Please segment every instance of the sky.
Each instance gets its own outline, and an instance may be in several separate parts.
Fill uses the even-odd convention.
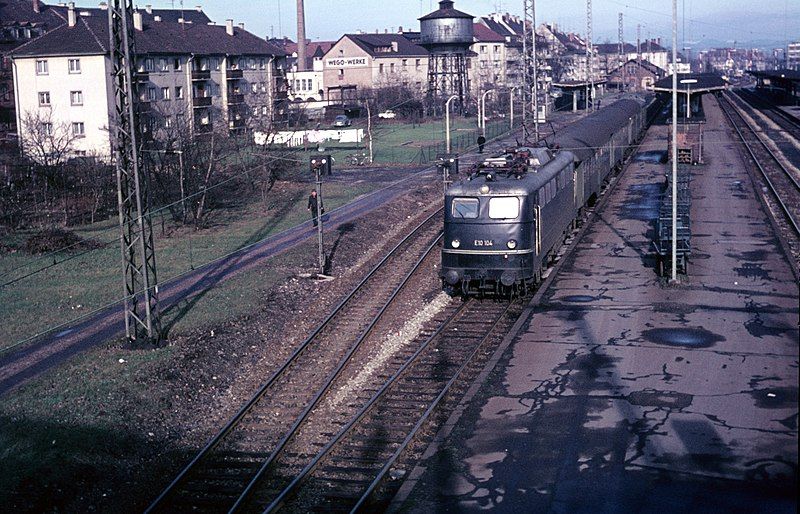
[[[744,47],[749,43],[776,43],[782,46],[787,41],[800,40],[800,2],[792,0],[678,0],[679,47],[697,46],[703,40],[711,40]],[[345,32],[397,30],[400,25],[406,30],[419,30],[418,18],[439,7],[437,0],[305,0],[307,37],[316,40],[335,40]],[[593,38],[595,42],[617,41],[618,13],[623,13],[625,39],[631,43],[636,41],[637,24],[641,26],[641,39],[661,37],[666,42],[671,40],[671,2],[667,0],[651,0],[647,2],[632,0],[593,0]],[[183,0],[184,8],[192,8],[199,3],[214,22],[222,23],[228,18],[245,23],[248,30],[267,37],[286,35],[296,40],[296,0]],[[586,33],[586,0],[536,0],[537,23],[553,22],[568,31]],[[506,12],[522,15],[523,0],[455,0],[455,8],[476,16],[485,15],[491,12]],[[181,0],[138,0],[162,8],[180,7]]]

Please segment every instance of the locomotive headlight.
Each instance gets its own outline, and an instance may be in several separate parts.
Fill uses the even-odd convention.
[[[513,250],[514,249],[517,247],[517,241],[512,239],[507,242],[507,246],[508,248]]]
[[[452,239],[451,246],[454,248],[459,248],[460,246],[460,240],[456,239],[454,239],[453,241]]]

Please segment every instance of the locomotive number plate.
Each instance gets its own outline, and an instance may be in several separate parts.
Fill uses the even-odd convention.
[[[479,240],[474,240],[474,246],[479,247],[492,247],[493,245],[493,240],[489,240],[477,239]]]

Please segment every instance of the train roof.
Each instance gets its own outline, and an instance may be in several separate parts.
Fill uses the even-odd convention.
[[[555,135],[553,142],[563,149],[567,149],[575,154],[576,161],[581,162],[591,157],[595,152],[597,148],[602,146],[609,141],[613,133],[628,123],[631,118],[639,113],[644,105],[644,101],[637,99],[622,99],[589,115],[582,119],[564,128]]]
[[[522,174],[519,179],[513,174],[505,173],[501,171],[495,171],[488,168],[484,170],[492,174],[492,179],[488,181],[485,173],[472,175],[452,184],[447,191],[447,195],[456,196],[473,196],[479,194],[482,186],[488,184],[492,195],[525,195],[540,188],[565,167],[571,164],[575,158],[572,152],[562,150],[557,153],[546,163],[542,166]]]

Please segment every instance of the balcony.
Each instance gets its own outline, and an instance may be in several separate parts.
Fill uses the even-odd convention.
[[[134,82],[148,82],[149,80],[149,72],[145,71],[137,71],[133,74],[133,78]]]
[[[244,103],[244,95],[242,94],[229,94],[228,97],[228,104],[231,105],[240,104]]]
[[[235,80],[243,78],[243,70],[239,69],[228,69],[226,74],[228,80]]]
[[[211,70],[196,70],[192,72],[192,81],[201,81],[210,80],[211,76]]]
[[[208,96],[198,96],[193,98],[193,104],[194,108],[207,107],[212,105],[212,97]]]

